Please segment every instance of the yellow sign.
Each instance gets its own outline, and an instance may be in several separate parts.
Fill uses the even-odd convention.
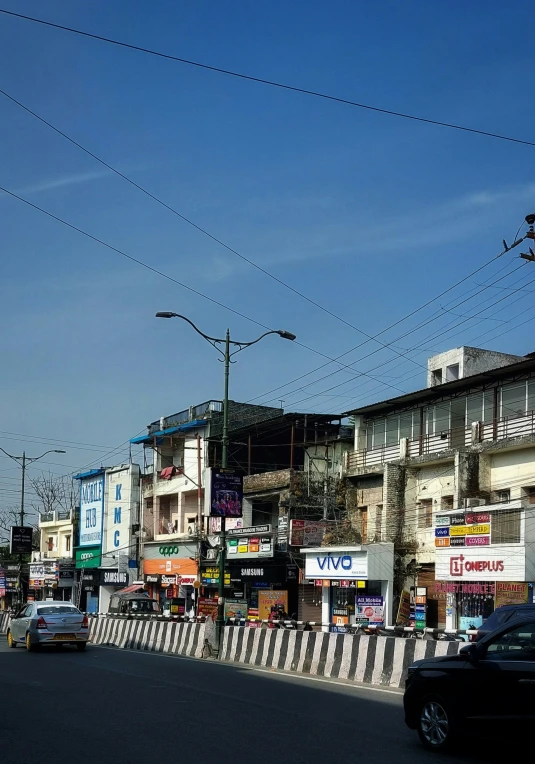
[[[477,524],[479,525],[459,526],[450,526],[450,536],[482,535],[486,535],[490,534],[490,524]]]
[[[357,588],[360,589],[365,588],[366,586],[366,581],[358,580],[357,581]]]
[[[248,551],[248,545],[246,544],[244,545],[239,545],[238,548],[238,553],[247,553]]]

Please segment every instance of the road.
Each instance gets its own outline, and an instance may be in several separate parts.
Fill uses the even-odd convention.
[[[341,683],[327,682],[209,662],[90,646],[84,654],[67,649],[28,653],[21,647],[9,651],[4,636],[0,637],[0,761],[4,764],[20,764],[25,760],[37,764],[134,764],[158,761],[200,764],[217,760],[218,764],[233,764],[244,757],[258,764],[276,764],[368,760],[417,764],[421,762],[489,762],[494,754],[462,744],[462,755],[436,757],[422,750],[416,736],[404,726],[401,695]],[[495,751],[496,757],[503,759],[503,752]]]

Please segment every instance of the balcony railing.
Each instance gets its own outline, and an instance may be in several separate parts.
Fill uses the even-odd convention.
[[[467,448],[478,443],[521,437],[535,436],[535,411],[520,417],[506,417],[489,422],[475,422],[469,427],[452,428],[433,435],[425,435],[410,439],[403,439],[398,443],[383,445],[374,449],[363,449],[358,451],[348,452],[345,468],[347,472],[357,472],[399,459],[438,454],[451,449]]]
[[[60,509],[61,510],[53,510],[52,512],[42,513],[40,515],[40,523],[53,522],[63,521],[72,519],[73,511]]]
[[[175,427],[197,419],[205,418],[212,413],[220,413],[222,410],[222,402],[218,401],[210,400],[177,413],[163,419],[163,422],[159,420],[150,424],[148,430],[150,436],[161,429],[162,424],[164,429]]]

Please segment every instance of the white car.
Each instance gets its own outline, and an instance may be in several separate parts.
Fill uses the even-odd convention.
[[[15,648],[20,644],[24,645],[28,651],[36,650],[45,645],[75,645],[79,651],[85,650],[89,634],[88,619],[73,603],[61,602],[29,602],[11,619],[7,634],[8,647]]]

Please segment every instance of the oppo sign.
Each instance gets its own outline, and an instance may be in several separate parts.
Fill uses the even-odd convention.
[[[325,554],[306,554],[305,563],[305,577],[318,579],[359,578],[367,578],[368,574],[367,552],[345,552],[344,554],[333,552],[328,552],[326,548]]]

